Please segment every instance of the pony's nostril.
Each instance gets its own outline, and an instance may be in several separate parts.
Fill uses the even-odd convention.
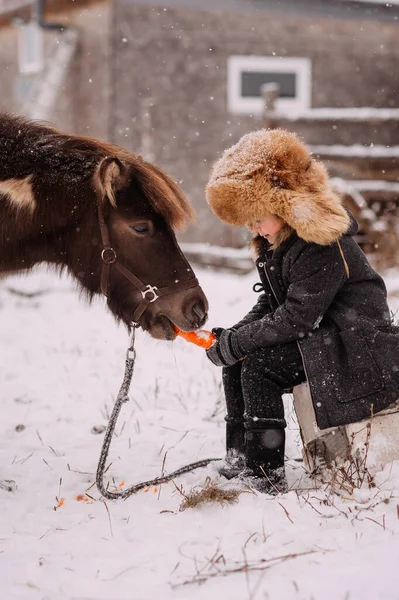
[[[195,321],[201,324],[204,322],[206,315],[206,311],[205,307],[202,303],[198,302],[196,302],[193,306],[191,310],[193,316]]]

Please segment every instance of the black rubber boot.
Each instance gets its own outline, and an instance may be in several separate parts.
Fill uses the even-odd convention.
[[[230,417],[226,417],[226,458],[218,468],[218,472],[227,479],[231,479],[240,475],[246,469],[245,454],[245,431],[243,419],[235,419]]]
[[[233,450],[238,454],[244,455],[245,451],[245,430],[244,423],[243,419],[229,418],[231,417],[225,416],[226,426],[226,452]]]
[[[284,462],[285,440],[285,430],[281,428],[251,429],[246,430],[245,443],[245,455],[247,471],[245,476],[250,486],[262,492],[274,495],[278,493],[287,491],[288,487],[285,472]]]

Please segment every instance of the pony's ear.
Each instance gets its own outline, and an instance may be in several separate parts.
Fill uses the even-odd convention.
[[[113,207],[116,208],[116,193],[126,185],[127,181],[127,172],[121,161],[115,157],[105,157],[99,164],[96,169],[94,176],[94,184],[97,191],[105,202],[107,198],[108,200]]]

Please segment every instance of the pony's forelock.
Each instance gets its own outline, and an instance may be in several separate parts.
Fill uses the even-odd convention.
[[[130,179],[139,185],[148,203],[154,211],[162,216],[172,230],[181,230],[190,222],[194,221],[195,217],[194,211],[180,186],[165,172],[160,168],[144,160],[141,156],[133,154],[122,148],[111,144],[96,141],[89,138],[80,138],[87,143],[95,143],[108,158],[115,157],[126,169],[130,175]]]
[[[194,213],[192,208],[179,185],[159,167],[145,161],[139,157],[135,157],[135,160],[131,164],[131,176],[140,187],[146,199],[155,212],[161,215],[172,230],[176,230],[183,229],[187,222],[194,221]]]

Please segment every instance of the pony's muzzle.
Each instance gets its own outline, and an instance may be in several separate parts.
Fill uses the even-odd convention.
[[[193,298],[188,304],[185,310],[186,317],[190,322],[193,328],[196,329],[201,328],[205,323],[207,319],[208,304],[205,297],[201,292],[201,295]]]

